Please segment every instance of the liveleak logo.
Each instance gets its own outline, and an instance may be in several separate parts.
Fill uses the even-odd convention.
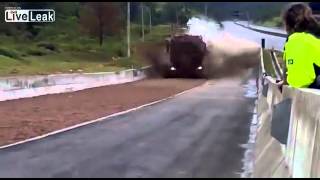
[[[51,9],[8,9],[10,10],[5,10],[5,21],[8,22],[54,22],[55,20],[55,11]]]

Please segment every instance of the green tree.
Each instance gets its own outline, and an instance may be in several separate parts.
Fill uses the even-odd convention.
[[[52,2],[19,2],[18,5],[20,7],[23,9],[44,9],[51,8],[53,4]],[[41,25],[42,26],[48,25],[45,23],[26,23],[25,25],[26,29],[30,34],[31,32],[31,36],[28,37],[35,38],[33,37],[37,36],[41,29]]]
[[[4,11],[6,7],[17,7],[18,5],[18,3],[16,2],[0,2],[0,17],[2,17],[0,21],[0,33],[2,33],[8,35],[16,35],[20,30],[24,29],[25,25],[20,23],[9,23],[5,22],[5,18],[4,20],[5,15],[5,11]]]
[[[109,35],[114,35],[119,32],[120,32],[121,27],[120,18],[120,10],[118,6],[114,3],[110,2],[88,2],[90,3],[86,3],[81,11],[80,16],[80,23],[83,31],[98,38],[100,46],[102,46],[103,42],[104,36]]]

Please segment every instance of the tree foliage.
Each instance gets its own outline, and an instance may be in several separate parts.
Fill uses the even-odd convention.
[[[90,2],[85,4],[81,11],[80,16],[80,23],[83,31],[88,33],[93,36],[98,37],[99,41],[99,44],[102,45],[103,43],[103,39],[105,35],[113,35],[119,32],[120,30],[120,10],[118,6],[114,3],[110,2]]]
[[[56,13],[56,23],[6,23],[3,17],[0,21],[0,34],[16,36],[17,35],[27,37],[30,39],[35,38],[43,31],[50,29],[58,28],[61,22],[64,26],[68,20],[72,20],[72,26],[75,32],[83,32],[98,39],[101,45],[105,36],[111,36],[116,35],[121,31],[125,31],[127,12],[127,2],[0,2],[0,8],[3,9],[6,7],[19,7],[27,9],[39,9],[41,8],[54,9]],[[144,14],[146,19],[145,24],[149,23],[149,13],[151,10],[152,18],[152,25],[165,24],[172,24],[185,25],[190,17],[197,15],[203,15],[205,12],[205,5],[207,5],[207,13],[209,17],[221,21],[231,19],[234,11],[238,11],[244,14],[246,13],[250,15],[251,20],[260,22],[270,20],[280,15],[280,11],[287,2],[143,2],[147,8]],[[141,13],[140,2],[131,2],[130,16],[132,24],[141,24]],[[0,16],[4,17],[4,12],[2,9]],[[246,16],[239,17],[245,20]]]

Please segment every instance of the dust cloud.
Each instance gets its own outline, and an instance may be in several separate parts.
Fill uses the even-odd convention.
[[[218,23],[204,18],[191,18],[188,23],[188,30],[187,34],[194,35],[201,35],[206,43],[208,52],[203,62],[205,73],[208,78],[218,78],[236,75],[246,70],[259,64],[259,58],[260,54],[259,45],[253,42],[243,39],[237,37],[227,33],[220,27]]]
[[[204,18],[200,18],[192,17],[187,24],[188,27],[185,33],[191,35],[200,35],[207,46],[207,53],[203,61],[204,73],[206,78],[219,78],[238,75],[240,73],[244,72],[248,69],[257,66],[259,63],[260,50],[259,49],[259,44],[243,39],[237,37],[231,34],[226,33],[223,28],[217,23],[215,21]],[[153,76],[162,76],[167,73],[167,72],[170,67],[170,58],[165,47],[165,39],[163,43],[153,44],[149,44],[139,48],[145,60],[149,61],[153,66]]]

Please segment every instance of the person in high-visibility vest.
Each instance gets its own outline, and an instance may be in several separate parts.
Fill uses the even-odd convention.
[[[283,84],[288,84],[293,87],[298,88],[320,88],[320,38],[320,26],[318,22],[312,14],[312,10],[307,4],[303,3],[296,3],[288,5],[290,6],[284,11],[283,18],[285,28],[288,34],[286,45],[285,43],[283,58],[285,62],[285,68],[284,79]]]

